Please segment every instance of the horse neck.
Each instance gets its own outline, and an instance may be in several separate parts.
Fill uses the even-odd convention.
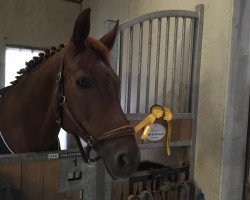
[[[27,75],[8,91],[4,97],[0,106],[1,111],[0,116],[0,129],[6,141],[14,152],[22,152],[37,151],[50,150],[57,138],[60,127],[56,123],[55,111],[56,105],[56,94],[57,88],[56,79],[59,69],[62,56],[62,52],[59,52],[48,59],[28,75]],[[18,146],[15,141],[18,141]]]

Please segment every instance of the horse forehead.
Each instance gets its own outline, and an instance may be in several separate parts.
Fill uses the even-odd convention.
[[[95,65],[91,67],[93,71],[94,75],[96,75],[97,80],[98,78],[102,78],[106,80],[106,79],[113,80],[113,83],[119,83],[119,78],[113,70],[111,66],[109,64],[105,63],[102,61],[99,62]]]
[[[108,66],[110,65],[108,57],[108,54],[104,53],[100,50],[92,49],[94,48],[87,47],[83,52],[79,53],[77,57],[78,57],[77,62],[80,68],[82,65],[86,65],[86,67],[90,67],[94,65],[104,65]]]
[[[87,49],[91,50],[93,54],[97,55],[103,62],[109,62],[109,55],[110,51],[109,50],[103,43],[98,40],[95,39],[91,37],[88,37],[85,43],[85,44],[87,48]]]
[[[97,64],[89,67],[93,70],[92,71],[94,76],[96,76],[97,79],[100,78],[104,80],[112,80],[111,82],[112,84],[116,83],[114,84],[118,84],[120,83],[120,79],[119,78],[112,68],[109,63],[106,63],[101,60],[100,61],[96,63]]]
[[[73,73],[75,72],[78,74],[85,74],[92,77],[92,78],[105,80],[109,79],[110,80],[114,80],[115,83],[119,84],[120,82],[119,78],[114,71],[111,66],[109,62],[106,62],[103,60],[90,49],[86,49],[86,51],[79,55],[78,56],[75,66],[77,66],[71,69],[73,69]]]

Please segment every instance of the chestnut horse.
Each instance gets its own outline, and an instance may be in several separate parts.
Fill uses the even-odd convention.
[[[109,53],[113,46],[118,29],[118,22],[112,30],[105,35],[99,40],[89,37],[90,21],[90,9],[85,9],[78,17],[75,24],[72,36],[67,45],[60,45],[59,48],[52,48],[44,54],[40,52],[39,57],[35,57],[30,62],[26,63],[27,67],[19,71],[20,76],[8,87],[1,90],[0,105],[0,130],[3,140],[14,153],[20,153],[52,150],[55,143],[57,143],[58,134],[61,127],[69,133],[73,134],[76,137],[78,145],[80,142],[79,137],[87,142],[89,148],[83,149],[81,145],[79,147],[85,162],[89,162],[96,159],[91,159],[89,155],[89,149],[93,148],[97,153],[103,159],[107,169],[111,174],[113,178],[122,178],[127,177],[134,173],[138,165],[140,158],[139,150],[134,135],[134,128],[130,126],[120,106],[119,95],[120,81],[118,77],[112,69],[109,62]]]

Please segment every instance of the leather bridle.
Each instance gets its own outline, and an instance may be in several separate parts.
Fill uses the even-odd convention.
[[[66,53],[66,49],[60,64],[60,66],[59,73],[58,73],[56,81],[58,85],[57,96],[57,104],[56,106],[57,118],[56,122],[61,125],[62,121],[62,116],[64,112],[68,117],[74,124],[77,128],[79,132],[83,135],[83,134],[87,135],[87,139],[85,142],[87,143],[87,147],[83,148],[79,137],[75,135],[74,136],[79,149],[81,154],[81,156],[84,162],[90,164],[96,161],[102,157],[99,156],[95,158],[90,158],[90,152],[92,148],[108,140],[115,139],[119,137],[129,136],[134,135],[134,127],[133,127],[129,125],[123,126],[113,130],[106,132],[102,134],[98,137],[95,137],[89,127],[89,126],[88,122],[84,121],[80,123],[75,117],[67,104],[65,95],[64,86],[64,79],[63,75],[64,67],[65,67],[64,62]]]

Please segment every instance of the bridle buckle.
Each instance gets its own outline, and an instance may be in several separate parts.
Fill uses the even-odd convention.
[[[95,165],[95,163],[89,160],[88,159],[88,163],[87,163],[90,168],[94,167]]]
[[[64,102],[65,104],[66,98],[65,96],[61,96],[60,99],[60,104],[61,106]]]
[[[95,143],[95,139],[91,136],[90,135],[87,141],[87,144],[91,147],[93,147]]]
[[[61,81],[62,73],[63,72],[59,72],[57,76],[56,81],[58,83]]]
[[[58,118],[56,121],[56,123],[61,124],[61,118]]]

